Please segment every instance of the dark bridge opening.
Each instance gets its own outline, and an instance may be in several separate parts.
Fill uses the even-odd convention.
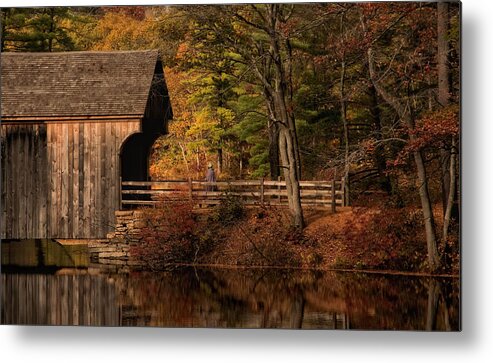
[[[122,181],[149,181],[149,159],[151,148],[154,143],[159,136],[160,135],[152,135],[141,133],[136,133],[127,138],[121,148],[120,156]]]
[[[149,175],[149,158],[152,146],[159,136],[158,134],[136,133],[127,138],[121,148],[120,154],[121,176],[122,182],[144,182],[150,180]],[[121,199],[130,200],[139,199],[139,195],[131,195],[125,194],[125,191],[129,189],[135,189],[135,187],[123,185]],[[150,195],[140,194],[140,199],[146,200],[150,200]],[[150,188],[147,186],[141,186],[136,189],[145,190]]]

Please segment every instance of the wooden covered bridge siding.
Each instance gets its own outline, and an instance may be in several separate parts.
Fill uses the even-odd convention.
[[[140,120],[109,121],[104,122],[24,124],[7,124],[1,126],[2,148],[2,238],[43,238],[48,236],[63,238],[90,238],[96,236],[106,236],[114,222],[114,211],[119,208],[119,194],[118,181],[120,177],[120,148],[125,139],[131,134],[140,131]]]
[[[163,66],[157,51],[107,52],[1,53],[1,174],[2,182],[1,237],[8,239],[51,238],[105,238],[115,224],[115,212],[120,206],[120,180],[147,180],[149,150],[154,141],[167,130],[167,120],[173,116],[164,78]]]

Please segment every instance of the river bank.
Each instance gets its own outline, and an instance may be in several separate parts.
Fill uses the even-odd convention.
[[[189,206],[182,204],[162,208],[142,211],[144,223],[140,223],[138,231],[125,239],[135,241],[129,245],[129,255],[146,268],[152,270],[171,269],[179,265],[253,267],[311,268],[368,271],[400,271],[404,273],[430,273],[426,263],[426,245],[424,237],[420,235],[421,228],[419,212],[411,208],[388,209],[368,208],[339,208],[335,214],[323,209],[305,209],[306,228],[301,232],[290,227],[287,211],[266,206],[246,209],[230,204],[220,206],[206,214],[197,215]],[[451,239],[442,251],[445,255],[443,268],[432,273],[455,276],[460,273],[459,241]]]

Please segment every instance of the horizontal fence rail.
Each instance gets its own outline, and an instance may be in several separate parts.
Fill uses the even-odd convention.
[[[171,200],[190,200],[199,207],[205,207],[219,204],[227,195],[240,197],[246,205],[271,205],[288,206],[288,201],[285,181],[256,180],[242,180],[209,182],[190,180],[165,180],[163,181],[127,181],[121,182],[121,206],[128,208],[143,206],[150,206]],[[335,210],[335,205],[342,206],[344,202],[344,180],[334,180],[332,181],[300,181],[301,204],[305,206],[324,206]]]

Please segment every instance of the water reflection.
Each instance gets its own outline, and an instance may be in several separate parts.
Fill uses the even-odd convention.
[[[25,273],[21,270],[2,273],[2,324],[36,324],[193,327],[282,328],[325,329],[388,329],[411,330],[459,330],[459,287],[457,279],[438,279],[312,271],[199,269],[190,268],[166,273],[135,272],[123,274],[109,273],[97,265],[89,265],[84,269],[60,269],[51,274]]]

